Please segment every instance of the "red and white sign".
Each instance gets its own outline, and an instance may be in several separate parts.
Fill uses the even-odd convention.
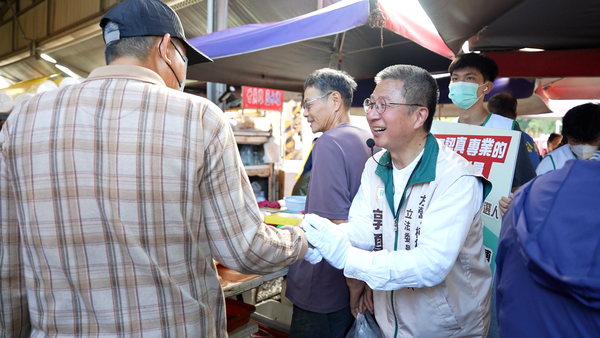
[[[520,139],[520,131],[507,130],[457,123],[446,122],[434,120],[432,130],[437,139],[473,164],[492,184],[492,190],[485,199],[481,210],[484,227],[483,232],[483,241],[486,257],[493,271],[498,239],[501,227],[501,220],[498,202],[502,196],[509,196],[512,184],[513,176]]]
[[[499,136],[495,135],[489,136],[467,135],[462,136],[442,134],[436,134],[436,138],[442,141],[445,145],[459,154],[472,163],[481,172],[483,176],[489,179],[490,172],[492,168],[493,163],[505,163],[508,146],[511,141],[511,136]]]
[[[256,109],[273,110],[282,111],[283,105],[284,94],[283,90],[279,90],[273,89],[252,87],[242,86],[243,95],[243,109]]]

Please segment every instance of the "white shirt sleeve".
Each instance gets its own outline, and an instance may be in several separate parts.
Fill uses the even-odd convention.
[[[355,247],[350,248],[344,271],[346,277],[363,280],[374,290],[394,290],[406,287],[425,287],[437,285],[443,281],[456,262],[459,253],[469,232],[473,220],[483,202],[483,185],[479,178],[471,176],[463,176],[451,185],[444,194],[434,201],[425,212],[422,223],[422,229],[429,230],[420,234],[418,247],[409,251],[392,251],[386,250],[371,252]]]

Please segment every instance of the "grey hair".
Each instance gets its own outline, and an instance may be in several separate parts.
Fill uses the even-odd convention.
[[[313,87],[319,91],[323,95],[329,92],[337,91],[341,95],[343,104],[345,108],[349,109],[351,106],[353,98],[353,91],[356,90],[357,85],[353,78],[349,74],[344,71],[327,68],[322,68],[311,73],[304,83],[304,88]]]
[[[423,126],[425,131],[429,132],[431,127],[439,97],[439,89],[436,81],[427,70],[411,65],[394,65],[386,68],[378,73],[375,78],[375,83],[378,84],[384,80],[397,80],[403,82],[403,88],[400,94],[404,97],[407,103],[412,103],[421,105],[428,108],[429,114]],[[413,106],[409,106],[409,112],[411,113],[417,108]]]
[[[109,20],[103,28],[103,36],[106,43],[105,54],[106,63],[109,64],[119,58],[127,56],[136,58],[141,61],[146,60],[149,55],[156,40],[157,36],[145,36],[120,38],[119,28],[118,24]]]

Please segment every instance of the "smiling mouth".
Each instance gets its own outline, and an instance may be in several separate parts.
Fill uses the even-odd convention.
[[[382,128],[378,127],[379,128],[373,128],[374,131],[378,132],[382,132],[386,130],[386,128]]]

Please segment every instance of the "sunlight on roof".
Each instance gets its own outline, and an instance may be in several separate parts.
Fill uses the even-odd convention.
[[[10,86],[10,84],[4,77],[0,76],[0,89],[6,88]]]
[[[422,26],[424,28],[436,34],[438,34],[437,30],[431,20],[423,9],[418,0],[384,0],[386,3],[386,7],[399,9],[405,14],[416,22],[419,22]]]

